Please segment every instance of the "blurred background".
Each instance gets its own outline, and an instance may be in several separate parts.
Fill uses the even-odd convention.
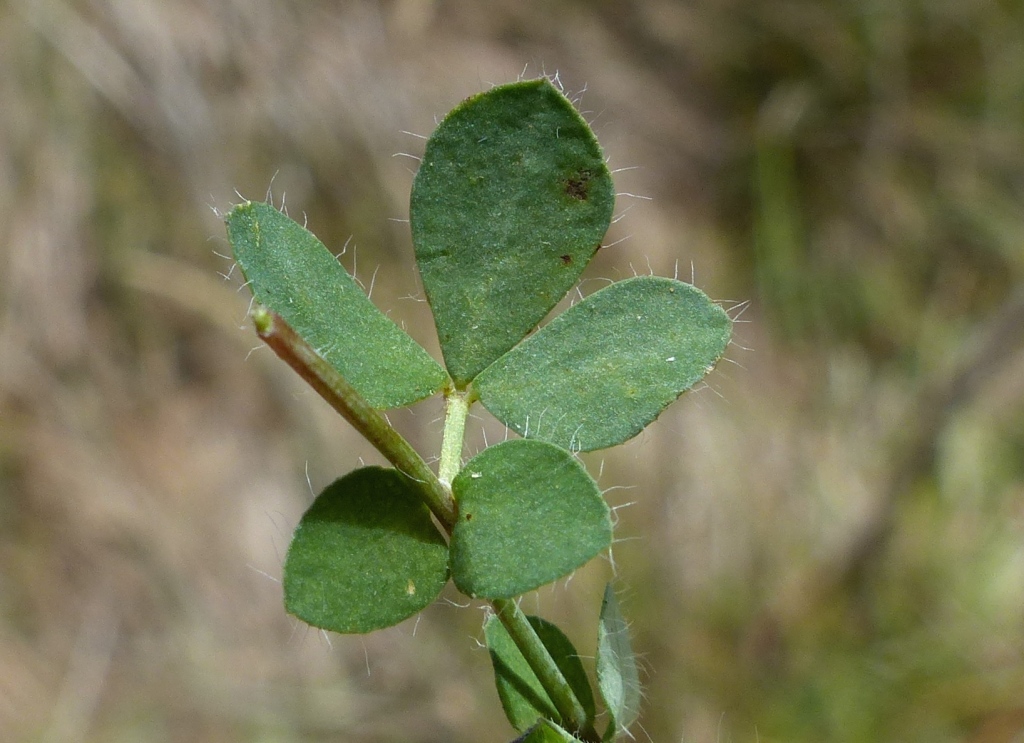
[[[1024,742],[1024,4],[1016,0],[655,0],[536,2],[246,0],[2,0],[0,29],[0,741],[115,742],[509,741],[514,736],[500,712],[480,631],[484,612],[451,594],[413,621],[363,637],[326,636],[284,615],[278,579],[289,536],[314,492],[375,454],[256,340],[245,319],[248,302],[215,211],[272,192],[326,242],[373,292],[373,300],[436,353],[404,219],[415,158],[436,121],[466,96],[521,76],[556,75],[597,131],[617,174],[617,221],[585,284],[647,272],[684,277],[722,301],[748,301],[727,357],[708,379],[629,445],[585,457],[619,516],[614,559],[596,560],[572,578],[525,598],[524,607],[559,622],[585,655],[594,645],[602,585],[614,579],[644,662],[646,700],[637,741],[961,741]],[[438,449],[441,407],[433,400],[391,417],[424,452]],[[503,434],[492,421],[473,420],[467,455]]]

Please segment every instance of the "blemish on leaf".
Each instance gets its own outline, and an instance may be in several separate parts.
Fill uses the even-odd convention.
[[[415,595],[416,591],[416,587],[414,582],[410,579],[407,584],[406,591],[407,595],[411,596]]]
[[[568,254],[560,255],[560,259],[563,265],[567,266],[571,265],[572,261],[572,256]]]
[[[590,169],[582,169],[565,181],[565,186],[564,190],[567,195],[572,198],[579,201],[584,201],[588,199],[589,195],[589,184],[594,175]]]
[[[464,517],[467,522],[472,520],[474,514],[470,513],[466,513]]]

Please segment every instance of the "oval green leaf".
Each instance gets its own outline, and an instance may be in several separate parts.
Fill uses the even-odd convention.
[[[508,720],[517,731],[525,731],[540,719],[555,720],[561,719],[551,699],[497,616],[491,616],[485,625],[485,639],[491,657],[497,691]],[[539,617],[527,616],[528,620],[575,694],[590,720],[595,716],[594,698],[587,675],[578,653],[571,642],[557,626]]]
[[[591,130],[567,98],[545,78],[501,86],[470,98],[451,111],[430,137],[412,189],[410,217],[417,262],[433,313],[446,366],[460,388],[532,330],[575,283],[597,249],[610,223],[614,200],[612,181],[601,150]]]
[[[547,441],[572,451],[589,451],[617,445],[635,436],[656,418],[662,410],[711,371],[721,357],[729,341],[732,323],[725,311],[694,286],[664,277],[644,276],[618,282],[591,295],[550,322],[477,376],[474,386],[483,405],[501,421],[524,437]]]
[[[610,512],[595,482],[576,459],[562,449],[540,441],[512,440],[490,447],[472,459],[454,479],[452,486],[460,513],[451,535],[451,571],[456,586],[466,595],[491,599],[517,596],[571,573],[611,544],[612,531]]]
[[[311,625],[340,633],[365,633],[396,624],[421,610],[435,599],[448,580],[448,554],[445,540],[433,524],[430,513],[417,494],[414,483],[396,470],[370,466],[351,472],[325,489],[301,519],[289,548],[284,568],[285,610]]]
[[[448,375],[422,347],[376,308],[340,263],[314,235],[269,204],[249,201],[233,208],[226,218],[228,236],[236,259],[257,301],[281,316],[364,396],[374,408],[391,408],[407,405],[436,393],[445,383]]]

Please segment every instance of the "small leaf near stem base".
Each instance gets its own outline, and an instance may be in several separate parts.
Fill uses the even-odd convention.
[[[597,733],[582,704],[535,630],[514,600],[499,599],[491,601],[499,619],[544,688],[561,717],[561,725],[572,731],[583,741],[600,741],[601,737]]]
[[[534,726],[539,719],[554,721],[561,720],[548,695],[497,616],[491,616],[485,624],[484,634],[494,670],[497,690],[507,717],[514,728],[523,732]],[[595,715],[594,696],[579,653],[572,643],[556,625],[536,616],[526,617],[581,703],[588,719],[593,719]]]
[[[638,719],[641,697],[639,677],[636,658],[631,646],[627,624],[621,613],[614,591],[610,584],[606,589],[602,603],[598,636],[597,661],[597,675],[598,687],[610,718],[605,740],[612,740],[621,732],[625,732]]]

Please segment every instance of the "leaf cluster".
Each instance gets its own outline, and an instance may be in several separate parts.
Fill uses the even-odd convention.
[[[596,484],[573,454],[618,445],[642,431],[663,409],[713,368],[728,343],[732,324],[725,312],[691,284],[648,275],[617,282],[583,299],[545,325],[542,321],[578,281],[609,226],[614,204],[613,182],[593,132],[564,96],[546,78],[501,86],[466,100],[448,115],[430,138],[412,189],[410,216],[416,260],[436,325],[444,367],[377,308],[319,239],[269,204],[245,202],[226,217],[233,252],[259,305],[254,314],[258,332],[396,466],[359,468],[326,487],[304,515],[295,532],[284,568],[285,608],[313,626],[344,633],[362,633],[396,624],[433,602],[450,578],[463,594],[493,601],[496,612],[484,628],[502,701],[510,722],[530,740],[594,739],[595,700],[577,652],[557,627],[537,617],[523,617],[509,600],[569,574],[611,545],[611,514]],[[640,687],[624,621],[609,589],[601,611],[596,677],[609,722],[605,739],[613,738],[636,720]],[[439,476],[388,426],[378,410],[405,406],[442,391],[449,405]],[[462,465],[461,450],[466,413],[477,401],[521,437],[488,448]]]

